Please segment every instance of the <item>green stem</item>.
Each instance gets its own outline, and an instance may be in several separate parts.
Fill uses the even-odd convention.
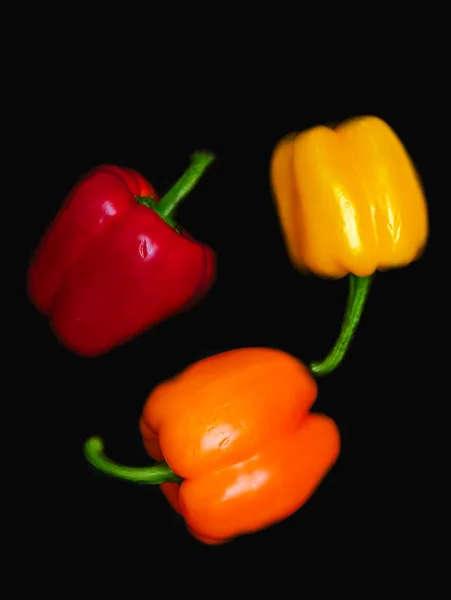
[[[178,205],[189,193],[195,186],[207,168],[214,160],[214,154],[207,152],[196,152],[191,157],[191,164],[185,172],[173,186],[153,208],[171,227],[175,227],[175,223],[173,218],[175,210]]]
[[[173,472],[167,464],[163,463],[158,463],[150,467],[130,467],[117,464],[106,457],[103,451],[103,442],[101,438],[97,437],[92,437],[85,442],[84,447],[84,453],[86,458],[89,463],[102,472],[124,480],[138,483],[155,484],[159,485],[164,483],[173,482],[179,483],[183,480]]]
[[[149,208],[155,209],[156,205],[156,203],[153,196],[148,197],[142,196],[135,196],[135,198],[139,204],[140,204]]]
[[[315,361],[310,364],[310,368],[313,373],[318,376],[323,376],[328,374],[335,370],[343,360],[360,320],[370,289],[373,278],[373,276],[363,277],[358,277],[351,274],[349,277],[349,292],[345,315],[339,337],[334,346],[326,358],[321,361]]]

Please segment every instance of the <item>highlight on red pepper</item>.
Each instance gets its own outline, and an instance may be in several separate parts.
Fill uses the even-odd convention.
[[[225,352],[194,363],[175,377],[157,386],[147,398],[140,421],[140,429],[146,450],[158,464],[147,467],[129,467],[116,464],[104,455],[102,439],[95,437],[88,440],[84,448],[86,459],[100,471],[125,480],[148,484],[158,484],[172,507],[183,517],[191,534],[203,543],[218,544],[268,527],[292,515],[312,496],[336,461],[340,452],[340,435],[335,422],[326,416],[309,412],[317,396],[317,385],[307,367],[295,358],[279,350],[264,348],[245,348]]]
[[[310,367],[316,375],[325,375],[336,369],[343,359],[359,322],[375,272],[406,266],[420,257],[425,249],[429,233],[427,204],[423,188],[415,167],[402,142],[390,126],[378,117],[364,116],[346,120],[334,129],[324,126],[317,126],[300,133],[291,133],[276,145],[271,161],[270,170],[272,189],[289,257],[296,268],[326,278],[338,279],[348,275],[350,284],[348,302],[340,334],[333,348],[324,360],[312,363]]]
[[[192,156],[189,168],[162,199],[144,177],[132,169],[106,165],[94,169],[71,191],[58,214],[43,238],[32,260],[28,273],[28,288],[31,301],[40,312],[47,316],[57,338],[74,353],[87,357],[93,357],[109,351],[183,309],[188,309],[202,297],[213,283],[215,272],[215,254],[210,248],[191,237],[174,219],[175,209],[193,188],[214,158],[210,152],[197,152]]]

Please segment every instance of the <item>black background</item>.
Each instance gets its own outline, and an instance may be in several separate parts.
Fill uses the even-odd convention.
[[[299,97],[269,85],[253,94],[236,84],[196,93],[190,88],[165,103],[162,90],[144,94],[134,82],[123,105],[115,96],[115,88],[123,83],[111,80],[100,98],[87,84],[67,84],[58,96],[42,91],[31,112],[24,161],[35,192],[27,207],[27,224],[21,242],[25,257],[20,269],[23,287],[28,260],[73,183],[86,171],[103,162],[138,169],[163,194],[187,167],[190,154],[197,149],[213,150],[216,161],[178,211],[178,220],[195,237],[213,247],[217,255],[217,281],[206,297],[187,313],[177,315],[113,352],[95,359],[80,359],[58,344],[45,321],[23,296],[21,361],[28,366],[22,383],[27,389],[20,420],[29,468],[27,524],[27,548],[37,555],[44,553],[43,539],[48,541],[50,565],[88,567],[102,556],[119,562],[136,555],[149,562],[151,573],[168,564],[180,568],[187,561],[243,564],[251,557],[267,561],[310,560],[322,565],[340,564],[351,571],[365,567],[386,573],[403,565],[423,564],[433,553],[428,548],[434,529],[435,504],[433,462],[436,395],[432,394],[428,367],[437,330],[431,325],[439,283],[437,242],[434,233],[441,215],[443,160],[438,144],[444,116],[433,102],[439,92],[428,94],[429,103],[413,94],[379,99],[370,91],[365,95]],[[337,371],[321,380],[315,409],[336,419],[342,435],[342,452],[338,462],[311,500],[291,518],[269,529],[219,547],[207,547],[192,539],[157,489],[134,485],[109,478],[89,468],[82,455],[82,445],[90,435],[102,435],[110,457],[125,464],[145,465],[148,461],[139,437],[138,420],[145,399],[154,386],[200,358],[235,347],[260,346],[281,348],[306,362],[325,356],[338,334],[347,294],[347,280],[331,281],[298,275],[287,258],[270,192],[268,170],[271,152],[282,135],[321,123],[332,123],[358,114],[375,114],[386,120],[400,136],[419,169],[429,201],[431,237],[423,258],[406,268],[377,275],[361,322],[346,358]]]

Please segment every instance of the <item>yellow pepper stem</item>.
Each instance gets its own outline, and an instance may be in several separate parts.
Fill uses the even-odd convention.
[[[321,361],[315,361],[310,364],[311,371],[317,376],[323,376],[328,374],[335,370],[343,360],[360,320],[371,285],[374,276],[360,277],[350,274],[349,279],[349,292],[346,310],[340,334],[333,348],[325,359]]]

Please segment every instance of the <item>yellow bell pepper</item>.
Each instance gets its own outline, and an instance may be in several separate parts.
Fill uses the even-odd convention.
[[[270,175],[275,202],[288,253],[293,264],[302,272],[312,272],[319,276],[338,279],[350,274],[351,286],[347,312],[340,337],[331,355],[323,363],[313,363],[313,370],[320,374],[330,372],[341,362],[360,317],[374,272],[406,266],[420,257],[426,245],[429,233],[427,203],[418,174],[402,142],[388,124],[373,115],[348,119],[334,129],[324,126],[317,126],[298,134],[292,133],[281,140],[276,146],[271,160]]]

